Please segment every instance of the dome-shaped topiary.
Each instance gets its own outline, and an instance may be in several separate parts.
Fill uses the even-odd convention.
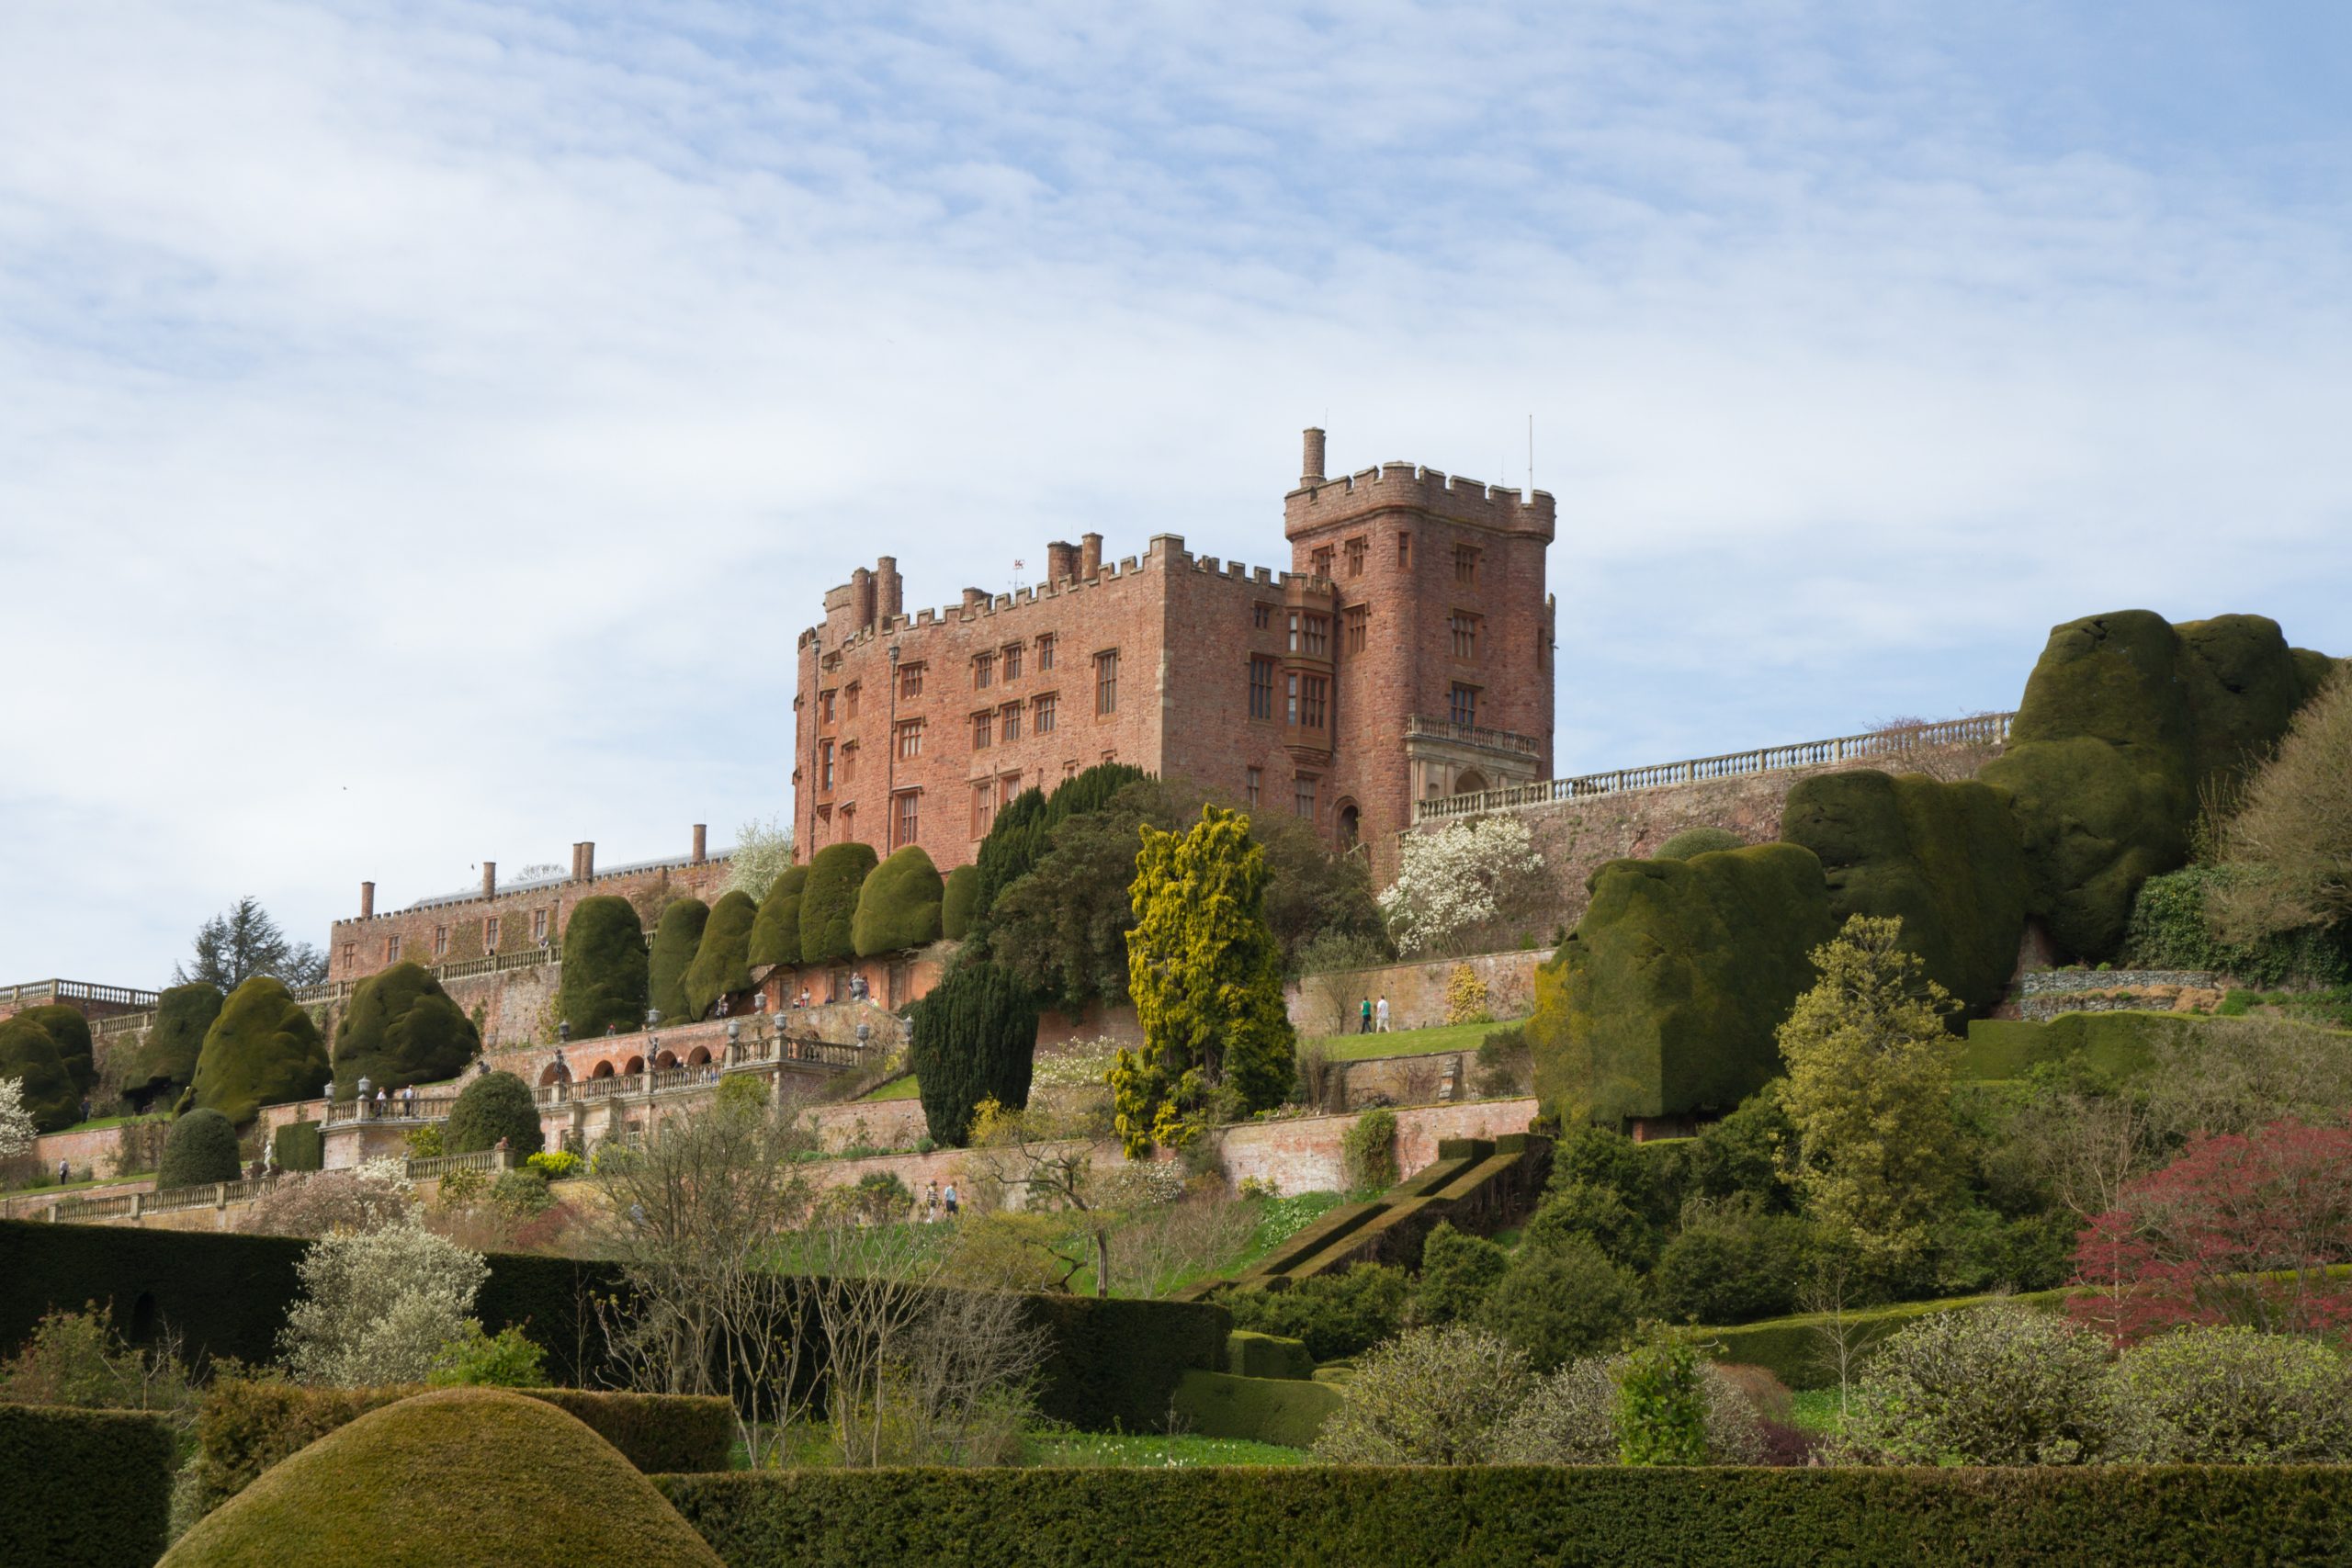
[[[404,961],[361,981],[349,998],[335,1033],[333,1058],[335,1096],[348,1098],[363,1075],[376,1087],[392,1089],[452,1077],[481,1050],[480,1030],[422,964]]]
[[[216,1111],[198,1109],[181,1116],[172,1122],[161,1156],[156,1181],[158,1190],[236,1180],[242,1172],[237,1131],[226,1116]]]
[[[924,849],[911,844],[893,853],[872,872],[862,885],[853,922],[853,942],[857,956],[869,957],[924,945],[939,939],[942,928],[943,879]]]
[[[827,846],[814,855],[800,901],[801,963],[842,962],[856,956],[854,925],[860,890],[877,863],[872,846],[850,840]]]
[[[809,874],[807,865],[793,865],[781,872],[762,902],[752,932],[747,957],[749,965],[796,964],[800,961],[800,917],[801,897]]]
[[[141,1105],[159,1100],[168,1103],[193,1082],[203,1039],[224,1005],[222,993],[209,983],[198,982],[171,987],[161,993],[154,1018],[123,1075],[124,1095]]]
[[[665,1020],[682,1022],[691,1016],[684,988],[684,976],[698,950],[711,910],[700,898],[684,897],[672,902],[662,911],[649,959],[649,1005]]]
[[[690,1019],[705,1018],[720,997],[746,990],[752,983],[748,966],[749,942],[760,906],[743,890],[730,890],[711,908],[697,951],[684,977],[682,987]]]
[[[537,1106],[530,1088],[519,1076],[505,1072],[492,1072],[476,1077],[468,1083],[452,1107],[444,1130],[444,1148],[449,1154],[463,1154],[495,1148],[503,1137],[516,1161],[541,1151],[544,1142]]]
[[[600,894],[582,900],[573,909],[565,930],[558,1003],[560,1017],[568,1023],[572,1039],[600,1037],[612,1024],[628,1032],[639,1029],[649,1002],[649,956],[639,915],[625,897]]]
[[[60,1002],[25,1010],[17,1015],[37,1024],[49,1033],[57,1050],[61,1064],[66,1068],[79,1095],[87,1096],[96,1084],[93,1034],[88,1021],[78,1010]]]
[[[38,1023],[21,1015],[0,1021],[0,1077],[22,1080],[22,1102],[38,1133],[54,1132],[74,1124],[80,1118],[81,1098],[50,1033]]]
[[[205,1038],[193,1082],[194,1105],[220,1111],[238,1126],[250,1122],[262,1106],[318,1096],[330,1077],[328,1052],[315,1023],[278,979],[254,976],[229,996]]]
[[[1685,829],[1671,836],[1653,852],[1656,859],[1688,860],[1700,853],[1736,850],[1745,847],[1747,841],[1738,835],[1724,829],[1709,826],[1702,826]]]
[[[252,1563],[305,1564],[311,1568],[450,1568],[451,1564],[496,1563],[501,1568],[571,1568],[619,1563],[634,1568],[722,1568],[721,1560],[641,1472],[594,1430],[555,1404],[501,1389],[470,1386],[425,1393],[372,1410],[279,1461],[190,1529],[164,1559],[161,1568],[225,1568]]]
[[[980,880],[977,865],[968,863],[947,873],[944,884],[941,908],[942,935],[949,941],[961,941],[968,935],[977,915]]]

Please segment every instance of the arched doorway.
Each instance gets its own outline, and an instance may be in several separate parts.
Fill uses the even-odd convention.
[[[556,1084],[563,1076],[557,1066],[551,1062],[539,1076],[538,1082],[541,1087],[548,1087]]]
[[[615,1076],[615,1066],[609,1059],[597,1062],[591,1077],[597,1078],[609,1078]]]
[[[1359,843],[1361,835],[1360,812],[1356,804],[1351,800],[1341,802],[1337,816],[1337,824],[1340,848],[1343,851],[1352,849]]]
[[[678,1065],[678,1060],[673,1052],[664,1049],[657,1055],[654,1065],[657,1071],[673,1067]]]
[[[622,1069],[623,1076],[639,1076],[645,1071],[645,1061],[641,1055],[633,1055],[628,1059]]]
[[[707,1047],[697,1046],[692,1050],[686,1060],[687,1066],[701,1066],[708,1064],[711,1059],[711,1054]]]
[[[1456,775],[1453,785],[1453,794],[1458,796],[1481,793],[1488,789],[1489,785],[1483,773],[1475,769],[1468,769]]]

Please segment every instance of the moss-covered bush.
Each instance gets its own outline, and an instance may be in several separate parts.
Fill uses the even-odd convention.
[[[684,976],[698,951],[710,916],[709,907],[697,897],[683,897],[670,902],[660,917],[649,958],[649,1006],[667,1021],[679,1023],[692,1017],[684,989]]]
[[[46,1030],[54,1043],[62,1065],[65,1067],[78,1095],[88,1096],[96,1082],[93,1034],[87,1019],[77,1010],[61,1002],[27,1009],[16,1015]]]
[[[950,941],[961,941],[969,934],[978,912],[979,876],[977,865],[966,864],[948,873],[944,881],[941,909],[942,936]]]
[[[563,956],[558,998],[560,1016],[569,1026],[573,1040],[602,1036],[609,1025],[627,1032],[639,1029],[648,1005],[650,962],[639,917],[627,899],[609,894],[584,898],[574,908],[564,933]]]
[[[453,1156],[494,1148],[503,1137],[517,1163],[543,1148],[543,1137],[537,1106],[528,1084],[512,1072],[492,1072],[478,1076],[469,1081],[453,1106],[444,1130],[446,1150]]]
[[[272,1146],[273,1161],[278,1168],[288,1171],[318,1171],[323,1169],[323,1131],[322,1123],[304,1120],[280,1125],[274,1134]]]
[[[1781,836],[1818,856],[1826,877],[1831,918],[1841,926],[1850,915],[1900,918],[1905,946],[1923,959],[1928,977],[1942,985],[1974,1015],[1988,1012],[2003,999],[2016,963],[2029,894],[2027,867],[2016,822],[2001,792],[1978,781],[1941,782],[1917,773],[1896,777],[1871,769],[1809,776],[1792,788],[1783,809]]]
[[[223,1007],[223,994],[209,983],[197,982],[170,987],[161,994],[153,1021],[122,1075],[124,1095],[141,1106],[158,1099],[167,1104],[193,1082],[203,1039]]]
[[[262,1106],[313,1098],[322,1092],[330,1078],[329,1051],[310,1014],[293,999],[283,983],[271,976],[254,976],[231,994],[206,1035],[194,1078],[194,1104],[220,1111],[240,1127],[251,1122]]]
[[[749,943],[747,959],[750,965],[797,964],[800,959],[800,901],[808,875],[808,866],[796,863],[781,872],[761,902]]]
[[[853,922],[853,943],[857,956],[869,957],[922,946],[939,940],[942,931],[943,880],[926,852],[918,844],[899,849],[879,863],[861,885]]]
[[[1570,1120],[1612,1121],[1732,1107],[1775,1074],[1779,1063],[1774,1031],[1814,976],[1808,952],[1835,934],[1820,862],[1810,851],[1792,844],[1768,844],[1679,861],[1612,861],[1589,878],[1589,905],[1577,930],[1536,975],[1536,1010],[1528,1028],[1538,1094],[1546,1111]]]
[[[423,964],[404,961],[362,980],[349,998],[336,1029],[333,1056],[334,1095],[348,1098],[363,1076],[375,1087],[396,1089],[411,1084],[440,1081],[455,1077],[482,1048],[479,1029]]]
[[[1410,1289],[1408,1278],[1400,1267],[1375,1264],[1357,1266],[1342,1273],[1316,1275],[1296,1281],[1284,1290],[1233,1292],[1218,1299],[1231,1312],[1233,1326],[1302,1340],[1318,1361],[1355,1355],[1395,1336],[1403,1324]]]
[[[695,955],[683,978],[682,988],[689,1018],[698,1020],[707,1015],[720,997],[747,990],[752,983],[749,968],[750,940],[760,908],[748,893],[731,889],[712,907]]]
[[[2065,953],[2086,959],[2109,959],[2119,950],[2140,884],[2185,863],[2202,793],[2233,779],[2278,742],[2297,707],[2314,694],[2330,663],[2324,656],[2289,648],[2276,622],[2237,615],[2173,626],[2153,612],[2133,610],[2089,617],[2056,626],[2029,681],[2006,753],[1982,770],[1982,779],[2008,790],[2018,820],[2031,880],[2031,906]]]
[[[826,846],[813,856],[800,901],[800,954],[802,963],[831,963],[849,960],[856,955],[854,924],[862,886],[877,863],[874,848],[862,842],[843,842]]]
[[[166,1138],[156,1179],[157,1190],[236,1180],[242,1174],[238,1135],[234,1126],[222,1112],[197,1108],[175,1119]]]
[[[22,1080],[22,1102],[38,1133],[54,1132],[73,1125],[80,1120],[81,1097],[50,1032],[27,1017],[19,1016],[0,1021],[0,1077]]]
[[[2208,909],[2208,898],[2247,873],[2238,867],[2194,865],[2146,880],[2134,897],[2124,946],[2124,961],[2133,967],[2222,971],[2265,990],[2292,986],[2327,987],[2352,982],[2352,929],[2307,928],[2272,934],[2246,943],[2225,942],[2215,936]]]
[[[1700,853],[1725,852],[1746,847],[1747,841],[1737,834],[1720,828],[1702,826],[1684,829],[1669,837],[1653,852],[1656,859],[1688,860]]]

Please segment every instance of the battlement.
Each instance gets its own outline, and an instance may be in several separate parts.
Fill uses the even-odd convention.
[[[1310,475],[1284,498],[1285,536],[1295,539],[1380,510],[1408,509],[1452,523],[1552,539],[1555,531],[1555,502],[1552,493],[1495,485],[1400,461],[1328,479]]]

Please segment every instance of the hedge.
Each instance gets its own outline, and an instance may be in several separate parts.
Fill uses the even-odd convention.
[[[1309,1380],[1249,1376],[1190,1370],[1181,1379],[1171,1409],[1188,1431],[1207,1438],[1242,1438],[1294,1448],[1310,1448],[1329,1417],[1345,1398],[1336,1385]]]
[[[878,863],[872,846],[854,841],[828,845],[814,855],[800,897],[800,962],[809,964],[846,961],[854,957],[854,922],[861,886]]]
[[[1669,837],[1651,854],[1654,859],[1687,860],[1700,853],[1723,852],[1747,847],[1747,840],[1736,832],[1711,826],[1701,826],[1684,829]]]
[[[698,1020],[707,1015],[720,997],[748,990],[752,984],[748,964],[749,946],[759,907],[748,893],[737,888],[723,895],[712,908],[694,958],[681,981],[689,1018]]]
[[[161,994],[153,1019],[123,1076],[124,1095],[141,1103],[160,1096],[168,1103],[193,1082],[203,1041],[224,1003],[222,993],[209,983],[197,982],[170,987]]]
[[[649,956],[640,919],[628,901],[615,895],[599,895],[582,900],[573,909],[564,931],[563,955],[558,996],[559,1017],[568,1025],[573,1041],[601,1037],[610,1025],[626,1033],[640,1028],[649,996]]]
[[[544,1147],[544,1132],[532,1089],[517,1074],[501,1071],[478,1074],[466,1084],[452,1107],[443,1130],[445,1152],[454,1155],[492,1150],[503,1140],[516,1165]]]
[[[15,1017],[0,1020],[0,1078],[16,1078],[22,1084],[22,1103],[39,1133],[55,1132],[73,1125],[80,1120],[81,1097],[70,1071],[64,1064],[49,1032],[28,1018]]]
[[[710,916],[709,907],[697,897],[684,897],[672,901],[660,916],[649,959],[649,1008],[658,1011],[662,1020],[675,1024],[686,1021],[693,1016],[684,988],[684,977],[700,947]]]
[[[808,877],[808,866],[796,863],[781,872],[761,902],[749,943],[747,958],[749,965],[797,964],[800,958],[800,909],[802,894]]]
[[[975,1564],[1119,1563],[1125,1568],[1182,1568],[1215,1558],[1355,1568],[1517,1563],[1871,1568],[1921,1563],[2009,1568],[2027,1562],[2099,1563],[2113,1568],[2210,1568],[2217,1562],[2339,1562],[2352,1527],[2352,1467],[2049,1467],[2008,1469],[1284,1466],[1237,1468],[791,1471],[660,1478],[658,1484],[732,1568],[932,1561]]]
[[[323,1169],[323,1148],[322,1123],[304,1120],[282,1125],[274,1134],[272,1148],[274,1162],[279,1169],[288,1171],[318,1171]]]
[[[853,921],[853,944],[858,956],[870,957],[922,946],[939,940],[942,931],[943,880],[927,852],[919,845],[908,845],[880,863],[862,884]]]
[[[164,1548],[176,1456],[175,1438],[166,1421],[146,1413],[0,1404],[0,1559],[33,1568],[151,1568]]]
[[[1225,1370],[1238,1376],[1257,1379],[1310,1380],[1316,1369],[1315,1359],[1300,1339],[1237,1328],[1227,1337]]]
[[[222,1378],[207,1391],[198,1420],[200,1504],[205,1512],[240,1492],[268,1467],[371,1410],[424,1392],[414,1385],[351,1389],[308,1386],[285,1381]],[[541,1388],[514,1391],[566,1410],[596,1431],[642,1472],[720,1471],[729,1468],[735,1429],[732,1411],[723,1398]]]
[[[412,1084],[440,1082],[455,1077],[482,1049],[480,1030],[429,971],[414,961],[404,961],[363,979],[353,992],[337,1024],[333,1049],[334,1094],[344,1099],[352,1095],[363,1076],[376,1088],[397,1089]]]
[[[79,1096],[89,1096],[96,1082],[93,1034],[87,1019],[76,1009],[62,1003],[51,1003],[23,1010],[14,1016],[40,1026],[49,1033]]]
[[[239,1179],[242,1172],[238,1136],[233,1126],[221,1112],[199,1108],[183,1114],[170,1125],[159,1163],[156,1182],[158,1190]]]
[[[320,1094],[330,1076],[327,1048],[309,1013],[293,1000],[283,982],[269,976],[256,976],[243,983],[228,998],[207,1033],[193,1079],[196,1106],[220,1111],[240,1127],[250,1122],[262,1106],[309,1099]]]
[[[959,942],[968,935],[977,915],[979,888],[979,875],[977,866],[967,863],[949,872],[944,880],[941,910],[942,936],[947,940]]]

